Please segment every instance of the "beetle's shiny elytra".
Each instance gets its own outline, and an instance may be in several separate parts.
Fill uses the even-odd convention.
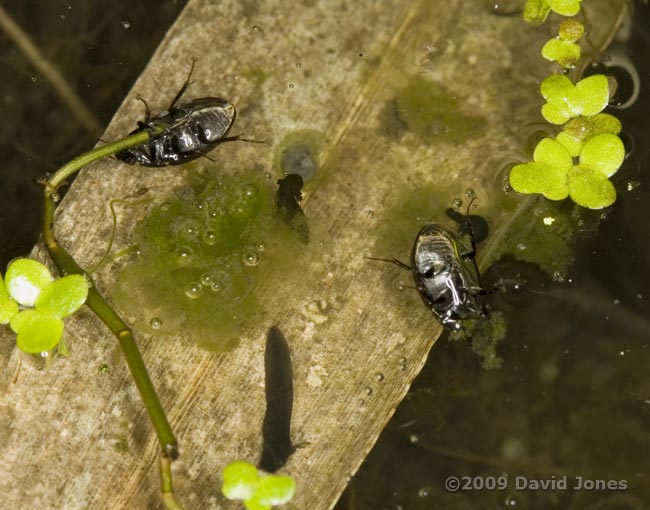
[[[421,229],[415,241],[411,257],[411,269],[416,287],[425,303],[432,311],[444,327],[454,330],[460,329],[462,320],[467,319],[484,317],[486,313],[480,297],[484,293],[480,283],[480,275],[474,259],[475,250],[470,236],[469,240],[442,226],[435,224],[430,224]]]
[[[130,164],[137,164],[152,167],[183,164],[205,155],[216,147],[220,143],[231,140],[225,136],[235,120],[235,107],[227,100],[215,97],[206,97],[193,100],[178,106],[171,106],[169,110],[139,123],[139,127],[130,134],[162,127],[163,131],[159,134],[151,136],[148,142],[123,151],[117,154],[118,159]]]
[[[115,157],[127,163],[153,167],[182,164],[206,155],[220,143],[242,139],[238,136],[226,138],[225,136],[234,122],[236,114],[234,105],[225,99],[214,97],[200,98],[175,106],[191,83],[190,79],[194,68],[195,61],[193,61],[188,77],[166,111],[151,117],[151,112],[146,102],[142,100],[146,108],[145,120],[138,122],[138,128],[131,132],[130,135],[147,130],[153,133],[147,142],[118,153]]]

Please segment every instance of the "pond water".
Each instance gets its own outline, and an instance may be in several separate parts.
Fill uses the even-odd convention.
[[[336,508],[345,509],[480,509],[485,508],[635,510],[650,507],[650,385],[647,372],[650,360],[650,241],[644,221],[650,214],[650,120],[650,69],[647,56],[650,46],[650,5],[639,0],[629,41],[625,47],[641,78],[641,93],[632,106],[616,112],[631,143],[631,155],[614,179],[620,198],[595,230],[584,229],[577,244],[576,262],[564,282],[555,282],[532,267],[519,265],[507,270],[524,274],[528,282],[523,291],[491,296],[490,305],[506,314],[509,334],[498,350],[503,361],[502,368],[486,371],[466,343],[443,337],[433,347],[429,361]],[[13,1],[6,9],[63,71],[95,117],[100,128],[105,126],[185,2],[114,0],[108,10],[102,1],[50,2]],[[4,120],[0,129],[3,183],[0,187],[0,268],[14,257],[28,253],[38,237],[41,191],[35,180],[95,144],[98,134],[84,129],[54,95],[50,87],[6,38],[0,38],[1,97]],[[455,492],[453,477],[466,486]]]

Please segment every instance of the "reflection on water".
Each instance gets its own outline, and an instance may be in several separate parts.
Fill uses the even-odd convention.
[[[637,15],[627,50],[641,77],[641,92],[633,107],[615,112],[632,142],[632,153],[614,180],[620,197],[596,232],[583,232],[577,246],[576,263],[563,283],[555,282],[532,265],[514,262],[503,269],[509,275],[519,273],[529,282],[525,291],[491,296],[491,306],[507,314],[508,336],[498,351],[504,360],[501,370],[485,371],[467,345],[443,337],[434,345],[428,362],[338,505],[338,509],[483,509],[487,508],[636,510],[650,507],[650,382],[647,369],[650,364],[650,240],[645,223],[650,213],[650,124],[646,114],[650,109],[650,70],[645,55],[650,47],[650,5],[637,1]],[[457,490],[452,476],[457,478],[462,487]]]

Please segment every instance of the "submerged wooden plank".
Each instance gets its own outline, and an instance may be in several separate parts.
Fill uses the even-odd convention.
[[[237,104],[239,115],[235,131],[257,139],[271,138],[271,144],[225,144],[212,154],[227,173],[268,172],[280,177],[274,162],[285,138],[307,129],[321,134],[324,141],[318,157],[320,175],[306,191],[304,208],[312,232],[307,269],[292,281],[271,273],[260,293],[267,314],[263,325],[247,328],[236,351],[219,355],[199,349],[180,336],[171,341],[142,332],[137,339],[180,444],[181,458],[173,465],[178,499],[188,508],[235,508],[219,495],[219,471],[229,461],[242,458],[257,462],[261,453],[261,431],[264,412],[264,342],[269,326],[278,324],[290,343],[294,373],[293,442],[301,445],[281,471],[297,477],[299,489],[291,508],[331,509],[419,371],[441,328],[414,295],[393,290],[396,268],[370,263],[363,256],[406,257],[413,236],[423,222],[442,220],[441,212],[468,186],[474,189],[493,228],[505,224],[508,213],[495,210],[490,197],[500,192],[507,162],[526,157],[526,136],[536,130],[540,103],[536,85],[547,70],[537,53],[548,32],[527,28],[517,15],[504,17],[493,9],[494,2],[366,0],[351,2],[329,0],[300,2],[190,1],[103,137],[112,140],[130,131],[142,113],[136,94],[164,108],[184,80],[192,57],[198,57],[191,97],[222,95]],[[10,334],[3,334],[2,367],[0,482],[6,508],[160,508],[157,466],[158,444],[113,338],[88,311],[69,320],[67,328],[72,355],[45,372],[23,365],[15,380],[18,355],[10,352]],[[112,227],[109,202],[147,187],[161,194],[184,182],[185,168],[147,169],[106,160],[82,172],[59,209],[57,235],[84,267],[100,259]],[[591,17],[593,43],[605,41],[622,4],[602,1]],[[120,211],[117,246],[128,246],[130,230],[145,211],[134,206]],[[429,190],[435,190],[426,217],[405,217],[403,201]],[[109,289],[115,280],[111,268],[98,274],[98,288]],[[128,315],[145,320],[151,313],[136,302]]]

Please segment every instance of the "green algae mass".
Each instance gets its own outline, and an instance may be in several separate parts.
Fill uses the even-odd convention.
[[[188,178],[188,185],[174,191],[173,195],[156,205],[136,227],[134,235],[138,250],[138,257],[120,271],[113,296],[120,308],[129,314],[136,307],[145,317],[139,321],[139,326],[160,335],[182,334],[201,347],[217,352],[230,350],[238,345],[241,333],[256,320],[263,320],[264,312],[256,293],[261,277],[282,263],[280,250],[291,249],[291,243],[296,242],[295,235],[275,219],[273,205],[273,190],[268,181],[260,177],[222,175],[217,169],[191,174]]]
[[[425,142],[430,142],[436,138],[460,143],[474,136],[479,135],[486,123],[482,117],[467,115],[462,112],[457,97],[445,90],[442,86],[419,75],[414,75],[404,88],[399,91],[396,100],[397,121],[404,124]],[[390,132],[395,131],[389,126],[384,126],[384,132]]]

